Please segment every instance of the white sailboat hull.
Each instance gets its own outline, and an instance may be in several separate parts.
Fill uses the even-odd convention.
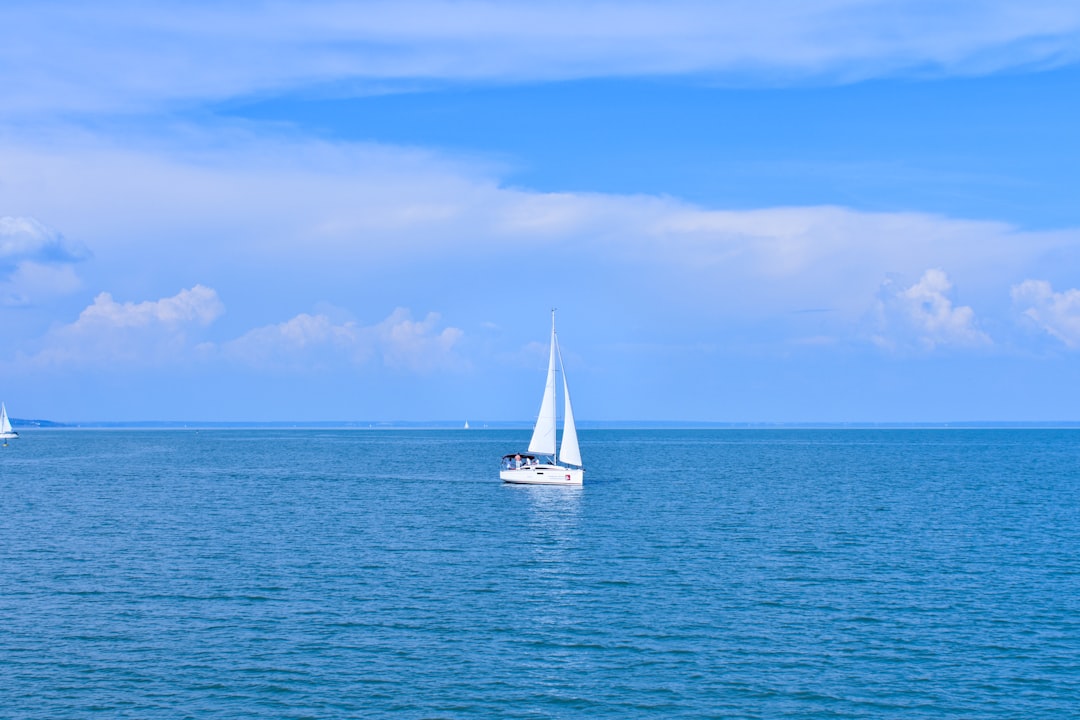
[[[14,439],[19,437],[17,432],[11,431],[13,432],[6,432],[0,433],[0,439]]]
[[[572,468],[550,465],[540,465],[535,467],[515,469],[504,469],[500,471],[500,477],[504,482],[519,484],[570,485],[582,485],[584,469],[578,468]]]

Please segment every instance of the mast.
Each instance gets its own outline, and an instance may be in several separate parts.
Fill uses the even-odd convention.
[[[551,308],[552,324],[551,347],[552,360],[552,364],[555,373],[561,372],[561,351],[558,346],[555,316],[557,308]],[[558,403],[556,397],[553,405],[555,417],[554,420],[554,430],[557,442],[558,438]],[[554,457],[554,464],[558,465],[561,454],[556,451]],[[559,355],[558,365],[555,364],[556,355]],[[551,380],[554,386],[555,380],[554,375],[552,375]],[[562,376],[565,377],[565,372]]]
[[[552,365],[555,373],[559,373],[562,367],[561,362],[561,351],[558,346],[555,315],[557,308],[552,307],[551,312],[552,323],[551,344]],[[554,422],[554,431],[557,442],[558,424],[558,407],[557,398],[553,396]],[[557,466],[561,455],[560,454],[556,450],[554,460]],[[552,375],[550,381],[553,385],[553,393],[554,389],[555,377]],[[558,365],[555,364],[556,355],[558,355]],[[565,377],[564,371],[562,376]]]

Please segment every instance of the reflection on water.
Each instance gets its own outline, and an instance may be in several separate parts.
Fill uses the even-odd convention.
[[[576,486],[519,485],[514,486],[515,490],[525,493],[528,500],[534,527],[538,532],[537,541],[550,540],[564,542],[571,540],[578,532],[584,488]]]
[[[529,533],[528,541],[534,552],[534,559],[546,564],[560,564],[568,560],[566,554],[577,546],[581,528],[581,518],[583,487],[529,485],[515,486],[516,491],[523,492],[528,499],[530,513],[528,525]]]
[[[525,533],[521,540],[525,548],[521,592],[529,598],[531,627],[539,633],[538,637],[569,632],[576,622],[573,614],[566,611],[576,606],[581,594],[579,567],[583,529],[582,514],[583,488],[579,486],[518,485],[513,487],[513,491],[523,493],[528,511],[525,521]],[[570,658],[560,658],[559,663],[567,663]]]

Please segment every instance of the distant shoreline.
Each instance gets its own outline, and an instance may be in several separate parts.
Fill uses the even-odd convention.
[[[11,418],[13,426],[19,429],[109,429],[122,430],[229,429],[274,430],[289,429],[312,430],[455,430],[472,432],[487,430],[525,430],[533,428],[533,421],[507,421],[471,422],[467,431],[462,421],[318,421],[302,422],[268,421],[114,421],[63,422]],[[1080,421],[967,421],[945,422],[703,422],[681,421],[597,421],[577,423],[580,430],[713,430],[906,429],[1080,429]]]

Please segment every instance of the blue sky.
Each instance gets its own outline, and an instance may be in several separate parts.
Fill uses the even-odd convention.
[[[555,306],[580,419],[794,422],[1080,420],[1080,7],[1073,2],[914,2],[810,0],[762,3],[433,2],[172,4],[168,3],[4,3],[0,15],[9,38],[0,54],[0,392],[14,416],[65,420],[521,420],[535,416],[546,356],[547,310]]]

